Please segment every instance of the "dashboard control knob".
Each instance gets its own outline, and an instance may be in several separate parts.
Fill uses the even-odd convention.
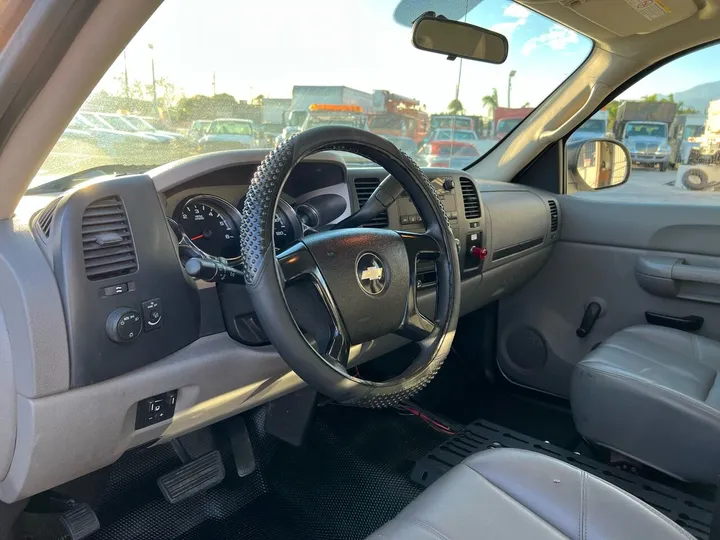
[[[452,178],[445,178],[443,182],[443,187],[445,191],[451,191],[453,190],[455,186],[454,181]]]
[[[480,260],[484,260],[487,256],[488,252],[486,248],[478,246],[471,246],[470,250],[470,254],[474,257]]]
[[[139,335],[142,330],[142,321],[140,313],[131,308],[125,307],[120,307],[111,312],[106,322],[106,331],[109,338],[116,343],[120,343],[132,341]]]

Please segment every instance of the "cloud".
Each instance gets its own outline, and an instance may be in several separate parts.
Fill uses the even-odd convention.
[[[527,9],[517,4],[512,3],[504,10],[503,15],[515,19],[514,21],[503,22],[494,24],[490,29],[494,31],[502,34],[509,39],[516,29],[526,23],[531,12]]]
[[[580,42],[579,41],[578,35],[574,32],[560,25],[553,25],[547,33],[530,39],[522,46],[521,53],[526,56],[530,55],[535,49],[542,45],[548,46],[551,50],[560,50],[565,49],[568,45]]]
[[[530,15],[530,11],[526,8],[518,4],[512,3],[504,10],[504,15],[511,17],[525,19]]]

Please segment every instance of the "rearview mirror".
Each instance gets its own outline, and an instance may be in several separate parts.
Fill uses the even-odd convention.
[[[596,190],[608,188],[620,185],[626,182],[629,178],[631,170],[631,159],[629,151],[624,145],[617,141],[606,139],[592,139],[575,143],[568,144],[568,162],[571,174],[574,176],[579,190]]]
[[[448,59],[463,58],[497,64],[501,64],[506,60],[508,53],[508,41],[503,35],[477,26],[436,16],[431,12],[418,18],[413,25],[412,43],[415,47],[422,50],[448,55]]]

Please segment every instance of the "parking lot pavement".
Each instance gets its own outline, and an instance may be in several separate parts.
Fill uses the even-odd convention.
[[[622,190],[626,193],[630,192],[634,193],[666,191],[673,190],[678,190],[674,186],[677,175],[677,170],[669,170],[662,172],[657,169],[652,169],[641,167],[634,167],[626,184],[617,188]]]

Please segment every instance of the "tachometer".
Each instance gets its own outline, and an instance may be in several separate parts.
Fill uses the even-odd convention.
[[[279,199],[277,209],[274,219],[274,239],[276,250],[281,251],[288,247],[294,242],[302,238],[303,234],[303,229],[299,219],[294,209],[286,200]],[[239,202],[238,207],[242,210],[244,202],[244,198]]]
[[[207,254],[216,257],[222,257],[232,261],[240,256],[240,247],[239,232],[240,214],[232,204],[218,197],[207,195],[198,195],[188,199],[176,208],[173,217],[196,247]]]

